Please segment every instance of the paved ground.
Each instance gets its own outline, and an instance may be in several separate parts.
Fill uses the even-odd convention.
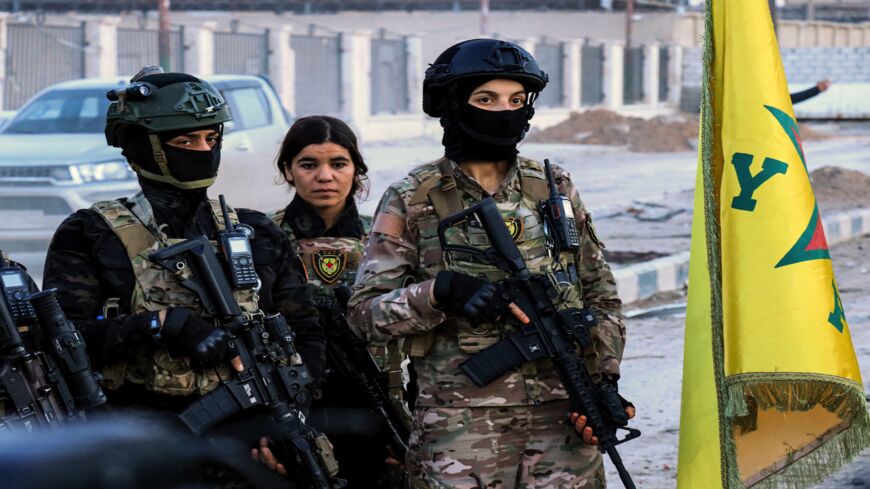
[[[685,309],[678,309],[675,314],[631,319],[628,324],[628,341],[622,365],[623,377],[620,390],[638,406],[638,417],[634,425],[643,431],[643,437],[620,446],[620,452],[638,487],[646,489],[668,489],[676,487],[676,476],[684,335]],[[870,287],[870,235],[834,247],[831,251],[835,271],[866,388],[870,386]],[[850,464],[815,489],[842,489],[848,487],[870,487],[870,448]],[[618,477],[607,462],[610,487],[620,488]],[[685,297],[672,293],[664,303],[685,302]]]

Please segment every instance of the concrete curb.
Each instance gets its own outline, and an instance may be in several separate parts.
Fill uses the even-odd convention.
[[[689,251],[679,253],[618,269],[613,270],[614,277],[617,283],[618,293],[624,304],[628,304],[650,297],[656,293],[682,289],[688,281],[689,261]],[[870,207],[836,214],[829,218],[822,218],[828,245],[830,246],[847,241],[852,238],[870,233]]]

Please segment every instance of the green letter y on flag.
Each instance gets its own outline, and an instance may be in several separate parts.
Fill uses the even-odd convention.
[[[870,444],[870,424],[863,386],[846,318],[835,281],[822,223],[811,186],[766,0],[707,0],[700,153],[692,237],[684,365],[678,476],[679,489],[803,488],[821,480]]]

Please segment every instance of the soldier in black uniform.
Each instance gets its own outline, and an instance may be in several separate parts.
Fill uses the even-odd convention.
[[[214,182],[219,167],[223,124],[232,118],[220,93],[211,84],[184,73],[142,72],[124,89],[115,92],[107,118],[107,143],[119,147],[139,179],[142,191],[131,198],[97,203],[68,217],[55,233],[46,260],[43,286],[57,288],[61,306],[84,333],[95,368],[102,369],[110,405],[176,412],[216,387],[229,374],[228,335],[200,312],[197,297],[181,285],[177,278],[146,259],[150,253],[174,243],[204,235],[213,240],[224,225],[217,203],[208,199],[207,188]],[[251,247],[261,287],[238,300],[251,302],[267,313],[281,312],[295,333],[297,348],[315,379],[319,375],[324,347],[324,337],[299,264],[283,233],[263,213],[241,209],[230,212],[230,218],[252,231]]]

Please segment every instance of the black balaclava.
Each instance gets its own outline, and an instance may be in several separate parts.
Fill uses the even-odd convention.
[[[221,157],[222,133],[221,124],[192,129],[184,129],[159,133],[158,136],[172,177],[181,182],[189,182],[211,178],[217,175]],[[153,150],[146,131],[138,127],[133,126],[126,129],[121,138],[122,153],[129,161],[137,164],[143,169],[158,175],[162,173],[154,157]],[[184,149],[168,146],[167,142],[178,136],[201,130],[213,130],[221,133],[221,137],[216,145],[209,151],[200,151]]]
[[[216,231],[210,205],[207,200],[206,187],[194,189],[182,189],[167,183],[154,181],[139,175],[139,182],[144,194],[152,206],[158,225],[166,225],[164,230],[170,238],[192,238],[202,235],[212,236]],[[180,181],[192,181],[215,176],[220,162],[220,142],[210,151],[195,151],[166,146],[166,142],[182,134],[190,133],[191,129],[159,133],[162,150],[166,156],[170,171],[174,177]],[[160,174],[160,170],[154,158],[147,132],[143,128],[131,127],[126,129],[122,139],[122,154],[130,161],[153,173]],[[220,131],[218,125],[201,128]]]
[[[442,142],[445,148],[445,156],[457,163],[472,160],[492,161],[513,160],[517,154],[516,145],[525,136],[533,110],[528,99],[526,106],[515,110],[489,111],[472,106],[467,101],[474,89],[490,80],[476,78],[461,81],[449,89],[450,94],[447,98],[446,116],[442,117],[440,121],[444,131]]]

